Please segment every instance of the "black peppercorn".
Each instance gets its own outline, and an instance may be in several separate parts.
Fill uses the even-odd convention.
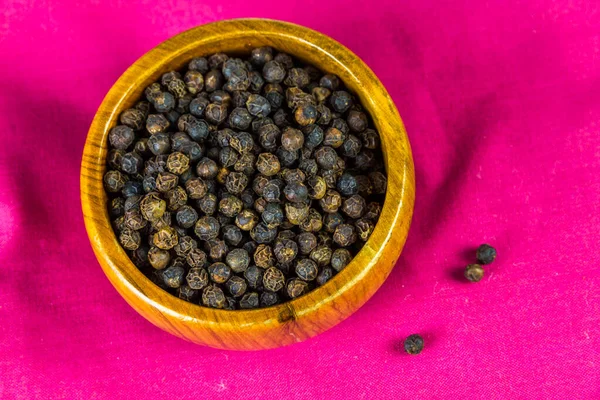
[[[248,176],[241,172],[230,172],[225,180],[225,186],[229,193],[234,194],[241,194],[248,184],[249,182]]]
[[[250,265],[243,274],[250,288],[257,289],[263,284],[263,270],[255,265]]]
[[[478,247],[476,254],[476,258],[479,263],[485,265],[492,263],[495,259],[497,255],[496,249],[491,246],[487,244],[483,244]]]
[[[323,144],[326,146],[330,146],[334,148],[338,148],[343,145],[343,144],[346,139],[346,135],[340,130],[334,127],[332,127],[327,129],[324,135]]]
[[[126,228],[121,231],[119,235],[119,241],[123,247],[128,250],[136,250],[140,246],[141,240],[141,236],[139,232],[132,229]]]
[[[146,123],[146,130],[152,135],[165,132],[170,125],[171,125],[164,115],[160,114],[149,114]]]
[[[237,107],[230,113],[228,121],[231,128],[235,129],[244,130],[249,128],[253,118],[246,108]]]
[[[287,264],[293,261],[296,257],[298,253],[298,247],[297,243],[293,240],[289,239],[280,238],[275,241],[274,252],[275,257],[280,264]]]
[[[165,193],[164,197],[167,203],[167,208],[171,211],[177,211],[181,207],[186,204],[187,200],[187,193],[182,187],[178,186],[173,189]]]
[[[387,184],[387,179],[383,173],[379,172],[371,172],[368,176],[373,188],[373,193],[378,194],[383,194],[386,192]]]
[[[168,171],[174,174],[179,175],[183,174],[184,172],[188,170],[189,166],[189,158],[185,154],[178,152],[173,152],[168,156],[167,163],[167,167]]]
[[[309,259],[301,259],[296,263],[295,270],[296,273],[299,278],[305,281],[311,281],[317,278],[318,270],[317,264],[313,261]]]
[[[135,138],[135,134],[132,128],[128,126],[124,125],[119,125],[111,129],[109,133],[109,141],[112,146],[116,149],[122,150],[126,150],[133,142]]]
[[[250,58],[250,62],[254,65],[258,67],[262,66],[273,59],[273,51],[271,47],[259,47],[261,48],[256,48],[252,50]]]
[[[195,301],[199,295],[198,291],[191,288],[187,285],[184,284],[178,288],[177,293],[178,297],[183,300],[190,302],[195,302]]]
[[[340,224],[335,230],[333,237],[333,241],[337,244],[342,247],[346,247],[352,245],[356,240],[356,232],[354,226],[349,224]]]
[[[229,56],[223,53],[217,53],[213,55],[212,55],[208,58],[208,62],[210,66],[211,69],[220,68],[218,69],[222,68],[223,64],[229,59]]]
[[[221,71],[217,69],[213,69],[205,75],[205,82],[204,80],[205,87],[206,92],[213,92],[222,88],[224,83],[225,79]]]
[[[243,295],[239,302],[239,305],[241,309],[250,309],[257,308],[259,305],[259,297],[257,293],[255,292],[251,292]]]
[[[149,221],[153,221],[158,219],[162,217],[166,210],[166,202],[160,198],[159,194],[155,192],[151,192],[144,196],[139,205],[141,214],[145,219]]]
[[[321,230],[323,225],[323,218],[319,212],[315,208],[310,208],[309,211],[308,216],[305,220],[300,223],[300,227],[303,231],[312,232],[317,232]]]
[[[225,259],[226,264],[236,273],[241,273],[245,271],[249,266],[250,258],[248,253],[245,249],[237,248],[239,249],[234,249],[230,251],[227,255]]]
[[[253,240],[260,244],[268,243],[272,242],[275,238],[277,233],[277,229],[272,229],[268,228],[263,222],[257,224],[250,232],[250,236],[251,236]]]
[[[308,232],[304,232],[299,234],[297,238],[298,249],[301,254],[307,255],[313,251],[317,245],[317,240],[316,236],[312,233]]]
[[[256,265],[257,266],[264,269],[274,266],[276,261],[275,257],[273,253],[273,249],[269,246],[265,244],[259,244],[254,253],[253,258]]]
[[[124,199],[120,197],[119,197],[112,199],[109,209],[110,216],[114,218],[118,217],[124,214],[125,210],[124,209]]]
[[[188,272],[186,276],[186,280],[189,287],[196,290],[200,290],[207,286],[209,282],[209,277],[207,271],[203,268],[191,268]]]
[[[123,150],[113,149],[108,152],[107,157],[107,163],[109,167],[113,169],[117,169],[117,170],[121,168],[121,160],[123,156],[125,153]]]
[[[235,217],[243,209],[243,205],[242,201],[238,198],[234,196],[229,196],[222,199],[219,203],[219,211],[227,217]]]
[[[240,297],[245,293],[247,289],[247,285],[246,281],[242,278],[237,276],[233,276],[227,281],[226,286],[230,294],[234,297]]]
[[[354,195],[343,201],[342,211],[347,215],[352,218],[357,219],[361,217],[365,213],[366,209],[366,202],[362,196],[358,195]]]
[[[303,184],[299,182],[289,182],[285,187],[283,191],[285,196],[288,201],[296,203],[301,202],[306,202],[308,198],[308,191],[307,187]]]
[[[159,270],[166,268],[169,263],[171,259],[170,254],[167,250],[160,249],[156,247],[151,247],[148,252],[148,260],[150,264],[154,269]]]
[[[269,291],[264,291],[260,296],[260,306],[263,307],[269,307],[275,305],[279,303],[279,298],[277,294],[277,293]]]
[[[309,256],[311,260],[315,261],[319,266],[325,266],[329,264],[331,260],[333,250],[329,246],[325,245],[319,245],[311,252]]]
[[[213,239],[205,242],[205,248],[208,252],[211,259],[216,261],[223,259],[229,250],[226,243],[222,240],[217,239]]]
[[[220,309],[225,308],[226,303],[226,299],[222,289],[215,285],[209,285],[203,289],[202,296],[202,302],[205,306],[214,308],[218,308]]]
[[[197,248],[192,248],[186,256],[186,261],[189,266],[193,268],[197,268],[204,267],[207,262],[207,257],[206,253],[201,250]]]
[[[320,80],[319,85],[323,87],[327,88],[333,91],[333,90],[337,90],[340,85],[340,81],[338,77],[334,75],[330,74],[325,74]]]
[[[412,335],[408,336],[404,342],[404,348],[407,353],[411,355],[416,355],[420,353],[423,349],[424,345],[424,341],[422,337],[416,333]]]
[[[123,188],[127,180],[125,176],[118,171],[112,170],[106,173],[103,178],[104,184],[105,189],[109,192],[114,193],[120,192]]]
[[[321,271],[317,276],[316,281],[317,285],[322,286],[332,278],[335,272],[332,268],[326,267],[321,270]]]
[[[208,272],[210,279],[214,282],[219,284],[224,283],[230,278],[232,272],[230,267],[225,264],[221,262],[215,262],[208,267]]]
[[[205,111],[210,102],[207,98],[201,97],[197,97],[193,99],[192,99],[188,107],[191,114],[197,117],[203,117],[205,113]]]
[[[212,103],[207,106],[204,114],[207,121],[213,124],[218,125],[225,121],[227,118],[227,106],[223,104]]]
[[[277,268],[273,267],[269,267],[264,273],[263,278],[263,284],[266,289],[273,292],[276,292],[282,289],[285,285],[285,277],[282,271]]]
[[[247,209],[243,209],[235,218],[235,225],[240,229],[244,231],[250,231],[255,228],[258,222],[258,217],[254,211]]]
[[[256,167],[258,171],[262,174],[266,176],[272,176],[278,173],[280,169],[280,165],[279,161],[276,156],[270,153],[261,153],[258,157],[256,163]]]
[[[194,228],[195,234],[202,240],[209,240],[214,239],[218,236],[220,228],[220,224],[216,218],[209,216],[204,216],[199,219],[196,224]]]
[[[177,210],[176,216],[176,220],[178,225],[182,228],[186,229],[190,228],[195,225],[195,224],[198,219],[198,214],[195,209],[188,205],[184,205]]]
[[[196,58],[192,59],[188,65],[188,69],[193,71],[197,71],[203,74],[209,71],[209,65],[207,59],[203,57],[198,57],[200,58]]]
[[[299,130],[294,128],[286,128],[283,132],[281,136],[281,144],[284,149],[288,151],[296,151],[302,148],[304,141],[304,137],[303,133]]]
[[[369,238],[374,229],[374,224],[371,220],[364,218],[362,218],[355,222],[356,231],[357,235],[360,240],[365,241]]]
[[[129,228],[135,230],[141,230],[147,226],[147,221],[142,216],[139,210],[132,210],[130,211],[126,211],[125,216],[125,225]]]
[[[329,170],[333,168],[337,161],[338,157],[336,151],[332,147],[326,146],[322,146],[315,151],[315,159],[319,166],[324,169]]]
[[[308,283],[300,279],[295,278],[290,280],[287,284],[286,290],[289,297],[293,299],[298,297],[304,294],[308,288]]]
[[[352,256],[349,250],[340,248],[335,250],[332,255],[331,260],[331,265],[334,270],[338,272],[348,265],[352,259]]]
[[[168,250],[173,248],[177,244],[178,240],[178,234],[174,229],[169,226],[165,226],[156,232],[153,237],[153,244],[157,247],[164,250]]]
[[[483,278],[484,274],[484,269],[478,264],[469,264],[465,269],[464,274],[465,278],[471,282],[478,282]]]
[[[180,257],[184,257],[193,249],[197,248],[198,245],[196,241],[189,236],[185,235],[184,237],[180,235],[178,243],[174,248],[175,253]]]
[[[377,132],[372,129],[365,129],[360,135],[363,146],[367,149],[374,150],[378,148],[380,140],[379,141],[379,136]]]
[[[343,113],[347,111],[353,103],[352,98],[348,92],[344,91],[334,91],[330,98],[330,103],[332,107],[335,111],[339,113]]]
[[[164,133],[156,133],[149,138],[148,141],[149,150],[155,155],[159,155],[166,154],[171,150],[171,143],[168,135]]]
[[[120,119],[121,124],[125,125],[135,130],[140,130],[144,126],[145,120],[145,115],[143,111],[135,108],[130,109],[126,110],[121,114]]]
[[[279,61],[270,60],[265,63],[262,71],[264,80],[270,83],[279,83],[283,81],[286,75],[286,71],[284,65],[278,62]]]
[[[256,117],[262,118],[268,116],[271,112],[271,105],[268,100],[264,97],[256,94],[251,94],[246,102],[246,106],[250,114]]]
[[[342,204],[342,199],[340,195],[337,191],[332,190],[328,190],[323,198],[318,201],[323,211],[327,213],[336,213]]]
[[[185,269],[179,266],[172,265],[165,269],[161,271],[162,273],[163,281],[166,286],[170,288],[179,288],[183,284],[185,277]]]
[[[350,196],[358,194],[358,184],[355,177],[349,173],[343,173],[337,182],[337,189],[341,194],[345,196]]]
[[[294,225],[300,225],[304,220],[308,218],[310,206],[308,204],[299,202],[300,203],[286,203],[285,208],[286,216],[289,222]]]

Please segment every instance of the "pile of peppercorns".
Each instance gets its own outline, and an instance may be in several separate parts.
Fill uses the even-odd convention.
[[[163,289],[185,300],[213,308],[244,309],[271,306],[302,295],[325,283],[348,264],[372,233],[381,211],[387,184],[378,133],[369,126],[369,119],[355,97],[345,90],[339,78],[300,63],[287,54],[264,47],[254,49],[247,60],[230,57],[223,53],[192,59],[186,71],[165,73],[162,78],[145,89],[145,99],[121,114],[120,123],[109,132],[108,172],[104,175],[104,184],[110,198],[108,209],[119,241],[137,267]]]

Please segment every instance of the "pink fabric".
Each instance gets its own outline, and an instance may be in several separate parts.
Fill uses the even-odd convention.
[[[600,18],[598,6],[586,1],[481,1],[383,0],[376,3],[314,0],[297,5],[283,1],[167,1],[95,1],[3,0],[0,12],[0,398],[193,398],[206,399],[276,398],[379,399],[469,398],[480,399],[600,399],[600,280],[599,276],[600,184]],[[86,133],[96,109],[113,82],[140,55],[168,37],[207,21],[244,16],[268,17],[300,23],[330,35],[352,49],[370,65],[392,95],[403,118],[413,146],[418,186],[415,215],[409,238],[398,265],[380,291],[352,317],[317,338],[285,348],[253,353],[220,351],[187,343],[159,330],[133,311],[108,283],[91,251],[83,224],[79,200],[79,164]],[[497,246],[499,255],[482,282],[470,285],[459,278],[462,266],[473,260],[473,248],[484,241]],[[399,347],[403,338],[417,331],[425,336],[426,348],[420,356],[406,356]]]

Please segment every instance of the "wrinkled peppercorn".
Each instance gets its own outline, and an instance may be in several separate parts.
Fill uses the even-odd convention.
[[[230,251],[227,255],[225,260],[227,265],[236,273],[242,273],[248,268],[250,260],[250,256],[246,250],[237,248],[239,249],[234,249]]]
[[[231,274],[231,268],[225,264],[221,262],[217,262],[212,264],[208,268],[208,273],[211,280],[216,283],[224,283],[230,278]]]
[[[246,280],[237,276],[233,276],[226,282],[226,286],[230,294],[234,297],[238,297],[243,296],[247,289],[247,284]]]
[[[162,271],[162,275],[163,279],[165,285],[171,288],[179,288],[183,283],[185,279],[185,269],[180,266],[172,265]]]
[[[294,278],[289,281],[286,288],[288,296],[293,299],[298,297],[304,294],[306,291],[308,287],[308,283],[300,279],[298,279]]]
[[[189,287],[196,290],[201,290],[209,284],[209,277],[206,269],[202,268],[191,268],[188,272],[186,276],[186,280]]]
[[[464,274],[465,278],[471,282],[478,282],[483,278],[484,274],[484,269],[478,264],[469,264],[465,269]]]
[[[260,306],[263,307],[267,307],[275,305],[279,303],[279,296],[274,292],[268,291],[264,291],[260,296]]]
[[[273,292],[276,292],[282,289],[285,285],[285,276],[282,271],[274,267],[270,267],[264,272],[263,279],[263,284],[266,289]]]
[[[296,273],[299,278],[305,281],[311,281],[317,278],[318,270],[317,264],[313,261],[309,259],[301,259],[296,263],[295,270]]]
[[[194,228],[195,234],[202,240],[209,240],[213,239],[217,237],[219,233],[220,227],[218,220],[213,217],[209,216],[205,216],[200,218],[197,222]]]
[[[496,249],[491,246],[487,244],[483,244],[478,247],[476,254],[476,258],[479,263],[485,265],[492,263],[495,259],[497,255]]]
[[[222,289],[215,285],[209,285],[203,289],[202,296],[202,302],[204,306],[215,308],[224,308],[226,304],[226,299]]]
[[[248,283],[248,286],[254,289],[258,289],[262,285],[263,281],[263,270],[255,265],[250,265],[243,274]]]
[[[423,349],[424,345],[424,341],[422,337],[416,333],[412,335],[408,336],[404,342],[404,348],[407,353],[411,355],[416,355],[420,353]]]
[[[240,229],[244,231],[252,231],[256,226],[258,222],[258,217],[255,212],[251,210],[245,209],[238,214],[235,219],[235,225]]]

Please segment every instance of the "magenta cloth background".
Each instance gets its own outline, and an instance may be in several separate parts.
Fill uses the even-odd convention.
[[[600,9],[589,1],[435,1],[431,0],[307,1],[297,5],[284,1],[114,1],[3,0],[0,12],[0,398],[130,399],[155,398],[238,399],[249,398],[318,399],[600,399],[600,277]],[[393,273],[374,297],[352,317],[317,338],[285,348],[260,352],[221,351],[188,343],[159,330],[133,311],[109,284],[92,252],[83,224],[79,195],[79,165],[87,129],[105,93],[128,66],[156,44],[188,28],[214,20],[248,16],[274,18],[299,23],[328,34],[354,51],[375,71],[397,104],[412,142],[417,180],[416,210],[407,244]],[[499,256],[481,283],[469,284],[460,279],[462,266],[473,259],[473,248],[485,241],[498,247]],[[399,347],[403,338],[417,331],[425,336],[426,348],[420,356],[407,356]]]

